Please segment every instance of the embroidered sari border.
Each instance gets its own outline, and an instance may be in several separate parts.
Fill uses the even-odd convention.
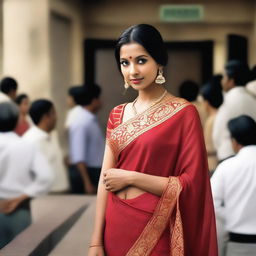
[[[171,245],[170,256],[184,256],[183,242],[183,238],[182,225],[178,204],[179,197],[182,187],[178,177],[170,177],[166,188],[151,218],[142,232],[140,236],[125,256],[149,256],[159,240],[167,225],[176,206],[177,210],[176,211],[176,216],[174,225],[169,225],[174,227],[173,231],[171,231]]]
[[[168,98],[168,101],[165,101],[159,105],[155,106],[149,110],[142,113],[131,119],[126,122],[122,123],[114,129],[112,130],[110,135],[107,139],[107,143],[112,150],[117,160],[119,153],[133,141],[138,137],[149,130],[161,124],[187,106],[191,104],[184,100],[175,101],[171,101]]]
[[[114,107],[113,116],[114,121],[113,125],[116,126],[120,125],[121,124],[123,115],[124,109],[127,104],[128,103],[124,103],[120,105],[115,108]]]

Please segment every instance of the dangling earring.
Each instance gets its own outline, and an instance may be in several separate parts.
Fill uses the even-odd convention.
[[[159,67],[158,74],[158,75],[155,80],[155,83],[160,84],[166,83],[164,82],[166,81],[164,75],[163,77],[163,72]]]
[[[127,90],[129,87],[130,86],[126,80],[124,80],[125,84],[124,82],[124,88]]]

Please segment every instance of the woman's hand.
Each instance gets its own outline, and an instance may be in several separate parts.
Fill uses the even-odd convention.
[[[122,169],[118,169],[112,168],[103,172],[103,182],[105,186],[106,190],[113,192],[119,191],[120,190],[130,185],[131,185],[131,176],[133,172],[131,171],[127,171]]]
[[[90,247],[88,253],[88,255],[86,256],[105,256],[104,250],[103,246],[99,246],[95,247]]]

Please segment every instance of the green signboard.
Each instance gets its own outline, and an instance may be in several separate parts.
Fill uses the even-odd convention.
[[[161,5],[160,8],[160,20],[166,22],[199,22],[203,20],[204,16],[204,7],[201,5]]]

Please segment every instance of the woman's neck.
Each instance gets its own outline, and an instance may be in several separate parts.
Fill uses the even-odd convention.
[[[139,90],[138,98],[137,99],[137,103],[140,104],[146,104],[150,103],[154,100],[160,97],[161,97],[166,90],[163,86],[159,85],[152,85],[152,86],[143,90]]]
[[[167,90],[163,87],[159,85],[155,86],[153,86],[144,90],[140,90],[139,93],[138,97],[132,102],[132,107],[134,115],[138,115],[137,114],[142,112],[157,104],[162,101],[165,97],[167,93]]]

